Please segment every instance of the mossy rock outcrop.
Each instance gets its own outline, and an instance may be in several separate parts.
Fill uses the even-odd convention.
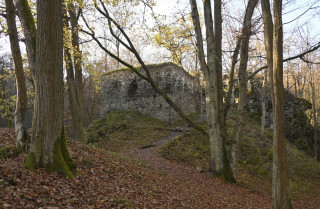
[[[288,140],[299,148],[306,151],[310,154],[314,155],[314,128],[310,122],[310,120],[307,115],[305,111],[312,109],[312,104],[308,100],[301,98],[295,96],[286,90],[285,90],[284,94],[285,104],[284,108],[286,117],[286,136]],[[253,117],[260,118],[262,114],[261,105],[261,90],[262,86],[259,80],[252,80],[251,83],[251,88],[248,94],[248,102],[250,114]],[[266,107],[267,111],[266,116],[266,126],[272,129],[273,127],[273,118],[272,105],[270,93],[270,89],[267,89]]]

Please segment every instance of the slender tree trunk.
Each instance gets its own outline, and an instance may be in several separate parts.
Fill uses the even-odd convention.
[[[303,93],[305,93],[304,88],[305,88],[306,80],[306,76],[303,76],[303,83],[300,89],[300,84],[299,87],[299,97],[303,98],[301,97],[303,97]]]
[[[264,74],[264,78],[263,83],[261,96],[262,100],[261,105],[262,112],[261,123],[261,134],[263,134],[265,129],[266,113],[266,98],[267,100],[266,96],[268,85],[268,73],[266,69],[265,68]]]
[[[83,142],[85,141],[83,125],[83,97],[82,66],[81,68],[82,62],[82,56],[79,44],[78,28],[75,5],[70,1],[68,4],[68,10],[70,15],[71,31],[71,42],[73,54],[73,58],[71,53],[71,49],[69,48],[70,44],[65,44],[65,56],[67,75],[67,80],[70,106],[72,117],[73,131],[75,140]],[[67,11],[65,11],[65,16],[64,21],[65,29],[66,33],[68,29]],[[70,43],[70,37],[67,33],[64,35],[69,36],[68,41]]]
[[[312,77],[311,78],[310,85],[312,93],[312,100],[314,123],[314,153],[315,151],[314,157],[315,161],[318,161],[318,138],[317,134],[318,124],[317,118],[316,101],[316,97],[314,83]]]
[[[71,55],[72,48],[70,48],[71,42],[71,38],[68,21],[67,14],[67,9],[65,5],[64,3],[63,6],[63,11],[64,33],[64,57],[67,75],[66,79],[67,81],[68,90],[69,98],[70,108],[72,119],[72,125],[74,137],[76,140],[81,141],[85,141],[82,133],[82,138],[78,135],[80,135],[80,131],[81,129],[83,133],[83,128],[82,125],[80,128],[80,112],[78,104],[77,93],[76,89],[77,90],[75,82],[74,73],[74,67],[73,63],[72,54]]]
[[[229,73],[228,87],[227,94],[225,100],[224,117],[224,125],[226,128],[226,120],[229,109],[230,111],[231,101],[232,95],[234,87],[234,79],[235,65],[236,65],[240,49],[240,44],[241,38],[239,37],[238,36],[236,46],[232,56],[231,65]]]
[[[274,98],[274,136],[273,147],[274,151],[273,158],[273,185],[272,189],[273,203],[273,208],[280,209],[285,209],[290,208],[289,189],[289,185],[287,171],[286,152],[285,123],[284,100],[283,73],[283,36],[282,13],[282,0],[274,0],[273,3],[274,25],[273,36],[273,64],[274,70],[273,74]]]
[[[236,166],[237,168],[238,149],[238,145],[241,139],[243,130],[245,124],[245,120],[247,109],[247,74],[246,69],[247,71],[248,54],[249,42],[251,34],[251,21],[254,10],[259,0],[249,0],[247,7],[243,25],[241,41],[240,48],[240,62],[238,74],[239,82],[239,91],[238,116],[236,125],[234,131],[233,140],[231,144],[230,151],[230,156],[231,156],[230,160],[234,175],[236,176],[237,171]]]
[[[13,111],[14,113],[13,107],[9,104],[9,100],[6,93],[7,92],[6,87],[6,83],[3,78],[3,70],[1,70],[0,73],[0,98],[2,109],[1,107],[2,113],[2,114],[7,121],[7,124],[9,128],[12,128],[13,126]],[[7,106],[8,106],[8,109],[2,107]]]
[[[289,72],[287,72],[287,77],[286,75],[287,81],[287,91],[291,90],[290,89],[289,84]]]
[[[294,85],[295,93],[295,97],[299,96],[298,95],[297,91],[298,93],[297,88],[297,82],[295,76],[293,76],[294,80]]]
[[[117,57],[120,57],[120,42],[118,41],[116,41],[115,46],[116,44],[116,49]],[[120,63],[118,62],[116,62],[116,69],[119,69],[120,67]]]
[[[218,152],[216,153],[222,152],[223,165],[222,176],[226,181],[231,182],[236,182],[235,176],[230,165],[229,159],[225,143],[226,141],[226,130],[223,123],[224,119],[224,109],[223,98],[222,65],[222,0],[214,0],[214,28],[215,32],[214,36],[214,58],[215,56],[214,65],[214,70],[213,77],[214,75],[213,84],[215,88],[214,94],[217,96],[213,97],[217,99],[215,103],[218,103],[218,108],[214,110],[217,124],[213,124],[217,131],[214,134],[215,138],[215,142],[220,146],[221,143],[222,149],[223,150],[219,151],[215,148],[214,149]],[[205,0],[204,5],[206,11],[206,0]],[[215,172],[220,175],[220,172]],[[210,0],[207,1],[210,2]]]
[[[16,108],[14,116],[15,127],[16,137],[16,146],[19,151],[25,151],[28,143],[28,136],[25,125],[25,115],[27,108],[27,94],[23,66],[20,48],[19,47],[18,36],[15,19],[15,8],[12,0],[6,0],[6,8],[7,16],[6,16],[10,41],[11,49],[14,62],[16,82],[17,94],[16,104]]]
[[[43,167],[50,171],[60,171],[69,177],[73,177],[73,172],[74,164],[70,156],[66,145],[66,141],[64,133],[63,88],[63,55],[62,50],[63,46],[62,0],[42,0],[37,2],[37,33],[36,56],[35,87],[35,97],[34,112],[31,142],[30,149],[25,162],[25,167],[29,169],[34,169]]]
[[[269,72],[270,88],[271,95],[272,105],[274,104],[273,97],[274,99],[273,86],[273,27],[272,16],[270,8],[270,4],[269,0],[261,0],[262,13],[264,26],[264,36],[265,48],[267,56],[267,63]]]
[[[315,118],[316,116],[315,121],[315,146],[314,144],[315,158],[314,156],[315,160],[315,161],[319,161],[319,153],[318,155],[319,151],[318,136],[318,120],[317,122],[318,111],[315,112]]]
[[[28,0],[17,0],[16,2],[16,6],[18,14],[23,30],[25,38],[25,41],[28,59],[30,69],[32,78],[35,72],[35,66],[36,52],[35,54],[36,46],[36,31],[35,22],[28,3]]]
[[[206,104],[207,120],[209,128],[210,152],[210,166],[212,173],[216,176],[221,176],[226,180],[233,183],[235,180],[230,166],[225,144],[225,136],[223,124],[222,82],[221,53],[221,25],[222,21],[221,16],[221,1],[215,1],[215,28],[218,32],[214,36],[213,29],[213,24],[211,8],[211,2],[208,0],[204,0],[204,10],[206,30],[207,51],[208,61],[206,64],[202,39],[199,16],[197,6],[195,0],[190,0],[190,2],[192,13],[192,17],[196,35],[197,43],[197,49],[200,66],[204,73],[206,96]]]
[[[219,43],[214,43],[215,39],[214,34],[212,14],[211,8],[211,4],[210,0],[204,0],[204,6],[205,10],[204,11],[206,31],[207,53],[207,65],[206,90],[206,98],[207,118],[209,129],[210,151],[211,155],[210,168],[214,175],[222,175],[223,169],[223,154],[222,149],[223,141],[219,119],[219,108],[218,93],[219,89],[218,84],[218,69],[215,69],[216,65],[215,64],[216,60],[215,59],[216,46],[214,45]]]

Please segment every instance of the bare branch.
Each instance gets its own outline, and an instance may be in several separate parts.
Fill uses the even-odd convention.
[[[147,81],[152,87],[155,91],[159,93],[172,108],[176,111],[179,116],[193,128],[205,135],[208,136],[208,132],[188,118],[182,111],[170,98],[154,81],[151,76],[149,70],[134,47],[131,41],[127,35],[124,31],[107,13],[101,10],[98,12],[102,11],[105,14],[109,21],[112,21],[113,24],[115,24],[122,34],[123,34],[130,46],[130,47],[127,45],[136,57],[139,62],[144,70],[146,72],[147,76],[144,75],[139,72],[138,69],[123,60],[117,56],[115,55],[106,48],[103,45],[98,38],[96,38],[95,34],[92,28],[90,28],[87,22],[82,13],[81,12],[81,16],[86,26],[89,30],[89,31],[84,30],[80,30],[84,33],[92,37],[92,38],[99,46],[99,47],[113,58],[125,66],[132,70],[141,78]],[[95,4],[96,6],[96,2],[95,0]]]
[[[304,57],[305,55],[314,51],[315,51],[320,48],[320,41],[317,45],[310,49],[302,53],[295,56],[284,59],[283,62],[287,62],[291,60],[293,60],[299,58],[303,60],[304,61],[306,60],[304,60],[305,58]],[[261,67],[255,71],[250,75],[248,76],[248,80],[252,79],[255,75],[264,69],[265,69],[269,66],[266,65],[262,67]],[[316,64],[320,64],[318,63],[313,63]]]

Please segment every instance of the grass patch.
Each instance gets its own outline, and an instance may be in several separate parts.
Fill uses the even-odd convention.
[[[153,143],[154,141],[168,136],[170,132],[170,126],[167,122],[145,116],[136,112],[120,111],[116,111],[114,112],[110,112],[107,117],[94,121],[89,127],[86,131],[86,138],[88,143],[95,144],[95,146],[103,148],[109,151],[118,152],[123,152],[127,150],[131,149],[135,147],[140,147],[147,146]]]
[[[238,174],[237,179],[239,185],[259,192],[271,194],[272,180],[272,162],[273,154],[272,143],[273,134],[271,130],[267,129],[263,135],[260,132],[260,121],[254,118],[248,116],[244,130],[242,139],[240,143],[240,154],[238,164]],[[311,197],[320,198],[318,191],[320,187],[320,163],[315,161],[309,156],[288,142],[287,151],[289,171],[291,195],[293,199]],[[208,138],[204,137],[196,131],[185,133],[181,136],[176,138],[159,149],[159,153],[165,158],[170,160],[179,161],[195,167],[200,166],[207,170],[209,169],[209,142]],[[232,136],[234,126],[236,121],[237,113],[231,111],[227,123],[227,131],[228,137]],[[205,128],[205,123],[201,125]]]
[[[193,130],[190,132],[185,133],[181,136],[177,137],[170,142],[161,147],[158,151],[161,155],[167,159],[177,161],[181,161],[185,163],[196,167],[197,166],[207,167],[209,162],[207,156],[209,156],[209,143],[208,138],[200,134],[197,131]]]
[[[195,112],[193,113],[191,113],[187,115],[187,116],[190,120],[195,121],[199,119],[200,118],[200,114]],[[181,126],[187,123],[183,120],[183,119],[179,117],[179,119],[178,119],[172,123],[173,128],[174,127]]]

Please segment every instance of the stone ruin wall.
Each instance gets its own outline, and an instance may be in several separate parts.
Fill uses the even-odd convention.
[[[156,118],[168,121],[175,119],[178,117],[177,113],[172,109],[160,95],[160,94],[154,91],[149,83],[136,75],[135,73],[128,69],[122,69],[109,72],[103,77],[103,84],[101,92],[101,116],[106,117],[109,111],[122,110],[126,110],[137,111],[143,114]],[[172,63],[165,63],[158,65],[149,65],[150,72],[154,80],[175,103],[187,114],[195,112],[201,112],[201,90],[198,78],[192,76],[180,67]],[[138,70],[144,74],[143,69]]]

